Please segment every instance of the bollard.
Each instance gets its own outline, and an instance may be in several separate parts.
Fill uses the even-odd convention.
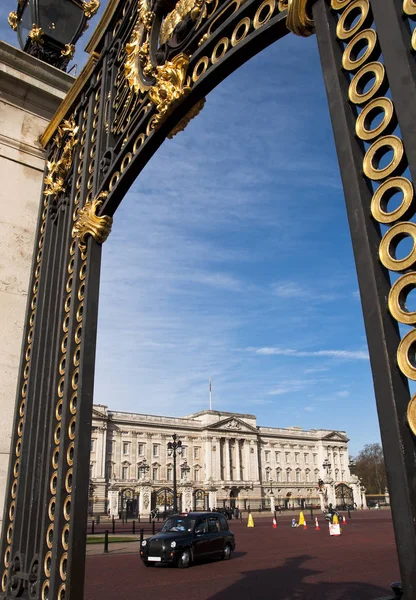
[[[112,524],[112,533],[115,534],[115,520],[113,515]]]
[[[141,521],[140,513],[138,513],[138,523],[142,522]]]
[[[108,537],[109,531],[107,530],[105,530],[104,543],[104,553],[108,553]]]
[[[313,507],[311,503],[310,511],[310,515],[312,522],[314,517],[313,512]]]
[[[153,521],[152,524],[152,533],[154,536],[155,532],[155,521]]]
[[[142,542],[144,537],[144,531],[141,527],[140,532],[140,546]]]
[[[91,533],[94,534],[94,519],[92,519]]]
[[[152,520],[152,516],[150,512],[149,517],[149,522],[150,524]]]
[[[349,506],[348,508],[348,516],[350,520],[351,518],[351,514]]]
[[[133,519],[133,534],[135,534],[135,522]]]
[[[100,523],[100,515],[97,515],[96,518],[96,524],[99,525]]]

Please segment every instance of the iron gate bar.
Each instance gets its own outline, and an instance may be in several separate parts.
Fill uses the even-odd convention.
[[[372,0],[372,7],[374,18],[386,68],[397,115],[413,181],[416,181],[416,61],[411,49],[411,36],[408,22],[404,19],[403,6],[403,0]]]
[[[343,49],[337,40],[336,32],[337,18],[325,0],[318,0],[313,6],[313,15],[332,124],[342,179],[360,291],[382,440],[384,450],[402,581],[406,600],[414,599],[416,591],[416,532],[414,526],[416,521],[414,476],[415,470],[415,442],[406,423],[406,413],[410,395],[408,382],[397,367],[396,354],[400,339],[398,324],[387,311],[387,300],[390,288],[389,272],[380,264],[378,250],[381,238],[380,227],[371,216],[369,209],[373,193],[362,172],[364,146],[355,135],[355,110],[348,101],[349,80],[342,68]]]

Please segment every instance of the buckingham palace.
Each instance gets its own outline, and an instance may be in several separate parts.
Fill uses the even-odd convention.
[[[112,411],[102,405],[94,405],[93,413],[90,468],[89,515],[107,514],[116,517],[122,514],[133,517],[139,515],[147,516],[152,509],[165,510],[172,507],[174,462],[167,448],[175,433],[182,446],[181,455],[177,457],[176,469],[178,506],[183,510],[207,509],[217,507],[238,507],[242,509],[273,509],[277,505],[288,508],[345,504],[365,507],[365,494],[357,477],[349,471],[348,438],[344,431],[316,429],[306,430],[300,427],[280,428],[257,426],[255,415],[206,410],[180,418]]]

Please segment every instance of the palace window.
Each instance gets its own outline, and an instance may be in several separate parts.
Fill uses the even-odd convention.
[[[168,481],[172,481],[173,479],[173,470],[170,466],[168,469],[167,467],[167,479]]]
[[[153,468],[153,480],[156,481],[158,480],[158,468]]]
[[[153,457],[159,457],[159,445],[157,444],[153,444]]]
[[[316,465],[317,463],[317,454],[313,454],[313,464]]]
[[[138,443],[138,454],[139,456],[143,456],[144,454],[144,444],[142,443]]]
[[[95,439],[92,439],[91,442],[91,452],[94,452],[95,450]]]
[[[138,479],[144,479],[146,473],[146,469],[142,466],[138,468]]]
[[[198,447],[194,447],[194,453],[193,451],[194,457],[194,459],[199,459],[200,455],[200,448]]]
[[[299,453],[295,453],[295,463],[298,464],[299,462]]]
[[[307,483],[310,481],[310,474],[309,470],[306,470],[305,475],[305,479]]]
[[[290,454],[291,453],[287,452],[285,454],[285,459],[286,463],[289,463],[290,461]]]
[[[266,462],[269,462],[270,460],[270,451],[265,451],[265,458]]]
[[[291,474],[290,469],[289,468],[286,472],[286,481],[289,482],[291,481],[290,473]]]
[[[300,470],[296,470],[296,482],[300,482]]]
[[[125,480],[128,478],[128,467],[124,466],[123,468],[122,466],[122,479]]]
[[[279,468],[276,472],[276,481],[279,482],[281,481],[281,472]]]
[[[309,457],[308,453],[305,453],[304,456],[304,460],[305,464],[308,464],[309,462]]]
[[[195,481],[199,481],[199,476],[200,472],[199,468],[195,468],[194,471],[194,479]]]
[[[127,442],[123,442],[123,455],[128,455],[129,453],[129,443]]]
[[[280,452],[275,452],[275,455],[276,463],[280,463]]]

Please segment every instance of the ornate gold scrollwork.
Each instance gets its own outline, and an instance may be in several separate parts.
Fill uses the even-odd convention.
[[[75,46],[72,44],[66,44],[63,50],[61,50],[62,57],[63,56],[67,56],[70,58],[72,58],[74,56],[75,52]]]
[[[205,0],[179,0],[174,9],[164,18],[160,31],[160,43],[163,44],[170,38],[176,26],[185,19],[186,16],[190,15],[192,20],[196,21],[200,14]]]
[[[54,139],[58,152],[61,148],[63,143],[63,138],[68,137],[58,160],[47,161],[48,173],[44,180],[46,186],[44,192],[44,196],[55,196],[64,190],[65,179],[72,165],[73,155],[73,150],[79,141],[76,137],[79,128],[76,125],[73,116],[70,120],[66,120],[58,128]]]
[[[158,112],[153,121],[152,129],[157,127],[170,113],[179,101],[183,100],[191,90],[190,83],[190,78],[186,79],[187,70],[189,63],[189,57],[183,53],[173,57],[172,61],[167,61],[164,65],[157,67],[157,76],[156,74],[157,83],[149,90],[149,97],[155,105]]]
[[[8,18],[8,22],[11,28],[15,31],[17,30],[18,22],[19,21],[17,13],[15,11],[11,11],[13,12],[10,12]]]
[[[82,6],[84,13],[85,17],[88,19],[92,18],[97,12],[100,6],[100,0],[89,0],[89,2],[83,1]]]
[[[43,37],[44,33],[40,27],[33,23],[32,28],[28,34],[28,37],[32,39],[33,42],[40,45],[44,43],[43,41]]]
[[[108,192],[101,192],[97,198],[87,202],[79,212],[78,217],[72,229],[72,237],[77,238],[79,247],[82,255],[84,255],[86,250],[86,239],[87,235],[91,235],[97,243],[101,244],[105,242],[111,230],[113,220],[112,217],[106,215],[102,216],[97,216],[97,210],[102,204],[103,199],[107,197]]]
[[[311,17],[308,13],[308,5],[311,4],[311,0],[288,0],[288,12],[286,24],[288,29],[298,36],[307,37],[314,33],[314,23]]]

